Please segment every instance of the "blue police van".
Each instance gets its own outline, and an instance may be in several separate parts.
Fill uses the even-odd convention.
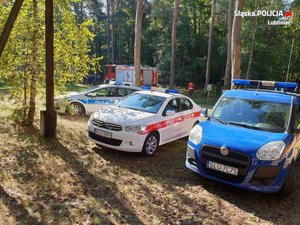
[[[220,98],[212,110],[211,114],[208,116],[206,112],[201,113],[208,118],[197,125],[191,130],[188,142],[188,146],[186,156],[186,166],[193,171],[203,176],[223,183],[250,190],[273,193],[277,192],[283,196],[288,196],[293,192],[295,185],[295,178],[293,166],[299,156],[300,144],[300,95],[295,93],[298,87],[297,83],[286,82],[256,81],[240,80],[233,80],[234,89],[226,91]]]

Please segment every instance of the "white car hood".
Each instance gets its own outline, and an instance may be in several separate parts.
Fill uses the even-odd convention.
[[[124,126],[146,125],[148,125],[151,121],[155,121],[158,116],[159,115],[155,114],[144,112],[139,111],[126,108],[123,108],[115,106],[108,106],[98,111],[93,114],[93,119],[96,119],[104,121],[110,123],[112,123]]]

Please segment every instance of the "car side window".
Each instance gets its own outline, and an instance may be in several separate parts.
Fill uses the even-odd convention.
[[[102,89],[98,89],[89,93],[88,92],[88,96],[99,97],[105,97],[107,96],[108,88],[100,88]]]
[[[116,87],[110,87],[109,89],[108,87],[107,97],[117,97],[117,95],[118,91]]]
[[[185,98],[180,98],[181,110],[182,111],[189,110],[193,108],[193,106],[191,102],[189,102],[191,101]]]
[[[177,99],[171,99],[166,106],[163,113],[163,116],[165,116],[166,111],[169,110],[175,110],[173,111],[178,112],[179,110],[178,102]]]
[[[134,90],[126,88],[119,88],[119,91],[118,96],[123,97],[124,97],[134,92]]]

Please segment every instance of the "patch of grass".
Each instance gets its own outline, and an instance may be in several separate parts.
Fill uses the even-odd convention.
[[[69,85],[68,83],[65,87],[65,92],[78,92],[86,89],[90,87],[91,86],[86,85],[71,83]]]
[[[205,94],[201,93],[201,90],[196,90],[191,97],[195,102],[203,108],[207,108],[209,109],[213,108],[213,107],[219,98],[219,96],[210,96],[208,100],[207,97]],[[189,94],[188,90],[185,89],[180,91],[181,93],[187,96],[189,96]]]

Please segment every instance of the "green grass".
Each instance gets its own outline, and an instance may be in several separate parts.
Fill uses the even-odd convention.
[[[68,83],[65,87],[65,92],[76,92],[81,91],[90,87],[91,86],[86,85],[71,83],[69,85]]]
[[[207,97],[204,93],[203,95],[200,90],[196,90],[193,94],[191,98],[199,105],[203,108],[209,108],[209,109],[213,108],[213,107],[219,98],[219,96],[214,96],[207,99]],[[185,95],[189,96],[189,92],[186,90],[181,90],[181,93]]]

